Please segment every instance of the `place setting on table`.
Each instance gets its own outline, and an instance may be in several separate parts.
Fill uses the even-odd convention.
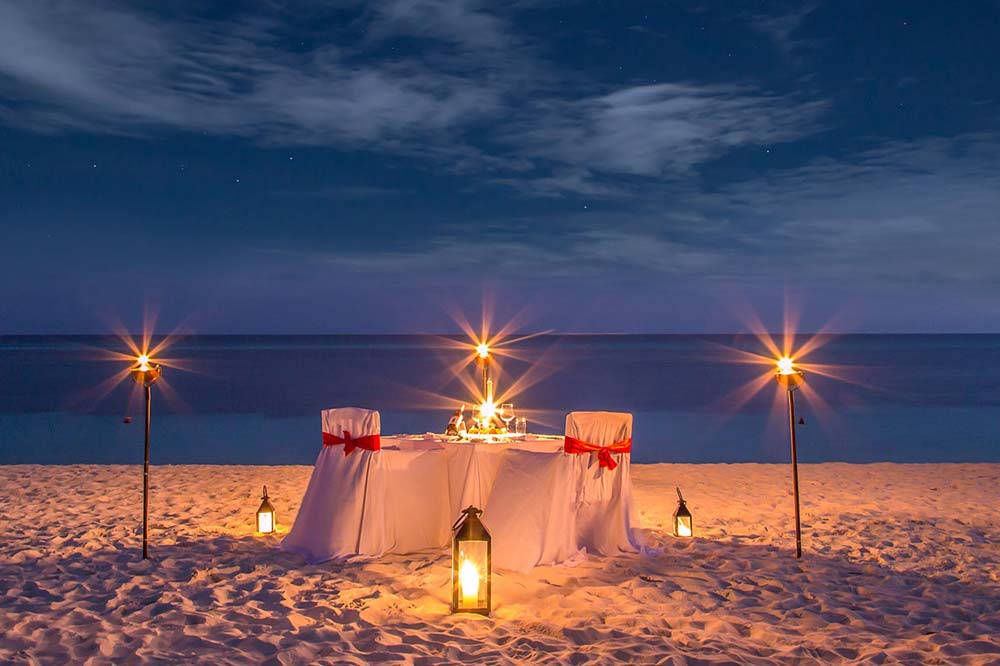
[[[492,569],[525,572],[536,566],[570,562],[590,553],[605,556],[638,551],[631,520],[634,513],[630,467],[632,414],[616,412],[570,412],[566,417],[564,435],[530,434],[526,417],[518,414],[512,401],[494,402],[495,388],[489,346],[480,342],[475,354],[483,371],[482,396],[466,420],[464,403],[454,410],[443,433],[382,436],[380,412],[353,406],[322,411],[322,445],[295,521],[280,546],[314,564],[336,558],[364,558],[454,547],[460,534],[486,534],[486,549],[480,539],[455,553],[455,589],[471,580],[488,581]],[[481,595],[455,593],[454,610],[483,611]]]

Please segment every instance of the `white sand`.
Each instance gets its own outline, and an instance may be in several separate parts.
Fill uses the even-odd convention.
[[[528,575],[496,575],[494,618],[448,615],[450,560],[446,553],[386,557],[382,562],[309,565],[275,548],[280,537],[254,537],[251,522],[262,483],[268,483],[281,531],[289,527],[311,469],[306,467],[177,466],[152,469],[152,561],[140,562],[141,470],[122,466],[0,466],[0,664],[363,664],[367,663],[738,664],[818,663],[999,664],[1000,656],[1000,465],[820,465],[801,466],[806,557],[794,560],[789,467],[776,465],[637,465],[634,474],[643,527],[653,553],[591,561],[574,568],[540,568]],[[674,484],[683,487],[695,518],[698,539],[680,541],[665,534],[675,502]]]

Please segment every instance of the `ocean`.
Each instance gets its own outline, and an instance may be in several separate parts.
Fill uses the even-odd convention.
[[[473,395],[453,369],[464,359],[453,338],[419,335],[327,335],[321,336],[190,336],[175,342],[163,356],[178,360],[184,368],[165,368],[164,383],[153,386],[152,463],[312,464],[320,446],[320,409],[338,406],[361,406],[381,410],[383,434],[441,432],[458,403],[473,403]],[[528,417],[531,432],[561,433],[566,412],[573,410],[631,411],[635,416],[633,462],[786,462],[789,458],[786,401],[766,366],[741,363],[739,350],[767,353],[756,337],[744,335],[543,335],[511,346],[512,357],[501,357],[497,380],[499,394],[511,391],[516,413]],[[800,462],[1000,462],[1000,335],[847,335],[830,337],[804,360],[820,367],[806,373],[806,388],[796,394],[798,447]],[[128,364],[103,358],[100,349],[127,351],[118,338],[95,336],[0,336],[0,463],[140,463],[143,456],[143,409],[140,390],[127,379],[111,387],[107,383]],[[478,383],[472,363],[464,372],[470,385]],[[755,395],[740,389],[757,380]]]

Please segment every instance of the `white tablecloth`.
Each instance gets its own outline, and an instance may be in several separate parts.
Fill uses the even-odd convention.
[[[584,549],[607,554],[631,549],[628,511],[610,512],[602,518],[618,528],[619,542],[597,548],[580,537],[577,516],[586,509],[580,463],[592,475],[616,477],[618,490],[631,496],[627,456],[623,456],[616,471],[599,468],[596,454],[563,454],[563,436],[535,436],[498,442],[453,441],[433,436],[382,436],[380,451],[357,450],[345,458],[342,447],[326,447],[318,460],[308,493],[313,495],[307,511],[305,502],[283,547],[303,555],[310,562],[355,555],[367,557],[448,546],[451,525],[468,505],[483,509],[482,519],[491,533],[494,566],[498,569],[525,571],[535,566],[569,561]]]
[[[441,449],[445,451],[448,467],[448,505],[452,520],[457,519],[463,509],[471,505],[484,510],[490,498],[497,475],[504,460],[513,457],[522,457],[515,452],[532,452],[562,457],[563,436],[528,435],[525,439],[515,439],[499,442],[476,442],[426,438],[422,436],[397,435],[382,437],[382,449],[411,451],[429,449]],[[483,516],[488,525],[488,516]]]

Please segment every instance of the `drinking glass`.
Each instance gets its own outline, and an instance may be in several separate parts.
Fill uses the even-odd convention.
[[[527,419],[524,417],[516,417],[514,424],[514,432],[516,436],[522,439],[526,437],[527,431]]]
[[[499,408],[499,416],[509,431],[510,427],[510,422],[515,418],[514,411],[514,407],[513,403],[502,403]]]

